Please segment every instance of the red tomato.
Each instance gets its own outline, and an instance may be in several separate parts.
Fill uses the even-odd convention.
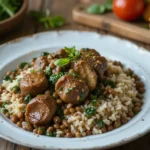
[[[145,3],[144,5],[144,0],[113,0],[113,10],[116,15],[120,18],[124,20],[129,21],[135,20],[142,15],[142,12],[143,14]]]

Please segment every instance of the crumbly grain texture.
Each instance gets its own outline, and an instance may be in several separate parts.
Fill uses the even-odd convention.
[[[25,118],[25,113],[27,104],[24,100],[25,97],[20,94],[20,92],[16,92],[13,87],[18,87],[21,79],[27,74],[33,72],[33,68],[31,64],[31,66],[17,72],[14,79],[10,81],[3,80],[0,91],[0,104],[2,104],[3,113],[15,123],[20,127],[24,128],[25,130],[33,132],[39,134],[56,137],[66,137],[70,138],[73,137],[77,137],[77,138],[91,135],[100,134],[110,131],[121,126],[129,121],[141,110],[143,102],[142,100],[143,96],[143,89],[141,93],[141,88],[144,89],[144,85],[136,75],[129,69],[124,69],[121,63],[117,63],[110,60],[108,62],[108,68],[104,75],[103,79],[100,80],[97,86],[99,87],[102,92],[99,96],[91,98],[94,95],[90,93],[86,100],[78,106],[70,104],[66,104],[58,97],[57,93],[54,92],[52,96],[56,100],[57,106],[57,111],[52,121],[48,124],[41,126],[35,126],[27,122]]]

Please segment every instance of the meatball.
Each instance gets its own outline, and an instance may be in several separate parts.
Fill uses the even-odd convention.
[[[95,71],[88,63],[83,60],[79,60],[76,64],[75,62],[73,66],[74,71],[76,71],[79,75],[87,84],[90,90],[91,91],[95,89],[97,84],[97,75]]]
[[[44,95],[39,95],[31,100],[28,104],[26,108],[26,112],[25,114],[26,120],[30,122],[31,124],[36,125],[43,125],[49,123],[52,119],[56,111],[56,106],[57,108],[55,100],[52,98],[47,94]]]
[[[34,63],[34,67],[33,65],[34,70],[44,70],[46,67],[47,65],[48,67],[49,63],[46,56],[42,56],[38,58],[37,58],[35,62]]]
[[[90,64],[88,65],[91,65],[95,70],[99,76],[101,78],[102,78],[104,73],[107,69],[107,61],[105,57],[101,56],[98,52],[93,49],[90,49],[86,50],[81,50],[82,56],[81,54],[81,59],[84,60]]]
[[[64,58],[68,57],[68,53],[63,49],[59,50],[61,51],[56,52],[55,57],[56,58]]]
[[[89,90],[88,86],[80,79],[74,77],[70,75],[65,75],[61,77],[57,82],[55,86],[55,89],[59,97],[66,103],[78,104],[85,100],[86,97],[88,96]]]
[[[100,56],[100,54],[94,49],[90,49],[86,48],[88,49],[81,49],[80,52],[85,56],[89,55],[94,56]]]
[[[26,74],[22,80],[21,79],[20,85],[21,93],[24,97],[25,96],[29,94],[32,96],[36,96],[36,95],[44,93],[47,90],[48,86],[48,82],[44,73],[42,72],[35,72],[27,74]]]

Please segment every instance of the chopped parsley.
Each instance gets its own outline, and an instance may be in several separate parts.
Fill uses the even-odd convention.
[[[9,104],[8,102],[4,102],[2,105],[2,108],[6,108],[4,107]]]
[[[96,105],[97,101],[97,96],[95,95],[91,95],[91,101],[92,99],[91,103],[92,105]]]
[[[68,88],[66,92],[66,94],[70,93],[73,89],[74,88]]]
[[[48,52],[44,52],[43,51],[42,56],[48,56],[50,54]]]
[[[48,65],[45,70],[45,74],[48,76],[50,76],[52,73],[52,71],[50,67]]]
[[[4,77],[4,80],[7,81],[11,81],[13,79],[9,78],[11,77],[7,75],[7,76]]]
[[[96,109],[93,107],[88,107],[90,108],[86,108],[85,111],[86,115],[90,117],[91,116],[96,114]]]
[[[97,104],[97,100],[95,99],[91,101],[92,106],[93,105],[96,105]]]
[[[105,126],[105,122],[104,124],[103,120],[99,120],[98,119],[97,124],[100,128],[103,128]]]
[[[103,92],[103,90],[98,88],[97,86],[92,92],[92,95],[97,97],[101,95]]]
[[[8,102],[4,102],[2,105],[2,111],[3,113],[9,111],[4,107],[9,104]]]
[[[30,94],[26,96],[25,97],[24,99],[25,103],[29,103],[30,102],[32,98]]]
[[[105,86],[110,86],[111,88],[115,88],[115,82],[111,80],[107,79],[109,80],[102,80],[101,83]]]
[[[55,84],[59,78],[68,73],[69,72],[60,72],[57,74],[52,74],[49,79],[49,82],[54,85],[55,85]]]
[[[46,132],[46,136],[52,137],[56,137],[56,131],[52,131],[51,133]]]
[[[13,92],[20,92],[20,87],[18,86],[14,86],[12,89]]]
[[[54,86],[55,84],[59,78],[63,76],[64,75],[63,72],[59,72],[58,74],[52,74],[49,79],[49,82],[53,84]]]
[[[86,94],[85,96],[85,92],[81,92],[80,95],[80,101],[84,101]]]
[[[64,113],[62,108],[59,104],[58,106],[57,104],[56,115],[60,116],[61,119],[64,119]]]
[[[19,65],[20,69],[22,69],[29,63],[25,62],[23,62]]]

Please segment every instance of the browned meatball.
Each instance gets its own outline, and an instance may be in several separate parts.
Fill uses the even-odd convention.
[[[56,106],[57,108],[55,100],[52,98],[47,94],[44,95],[39,95],[31,100],[28,104],[26,108],[26,112],[25,114],[27,122],[28,120],[31,124],[36,125],[43,125],[50,122],[54,115],[56,111]]]
[[[107,60],[106,58],[101,56],[98,52],[93,49],[90,49],[86,50],[81,50],[82,56],[81,54],[81,59],[84,60],[90,64],[88,65],[90,65],[95,69],[98,74],[100,78],[103,77],[104,72],[107,70]]]
[[[89,91],[88,86],[80,79],[78,79],[70,75],[65,75],[61,77],[57,82],[55,86],[55,89],[60,98],[66,103],[78,104],[85,100],[85,99],[88,95]]]
[[[68,53],[63,49],[59,50],[57,53],[56,51],[55,58],[64,58],[68,57]]]
[[[25,75],[23,79],[22,78],[20,85],[21,93],[24,97],[25,96],[29,94],[33,96],[36,96],[37,94],[41,94],[45,92],[47,90],[48,86],[48,82],[44,73],[42,72],[33,72],[35,73],[30,73]]]
[[[74,62],[73,68],[79,75],[87,84],[90,90],[91,91],[95,89],[97,84],[97,75],[95,71],[88,63],[83,60],[81,60],[77,61],[75,64]]]
[[[35,71],[36,70],[44,70],[46,67],[47,65],[48,67],[49,63],[46,56],[42,56],[38,58],[37,58],[35,62],[33,67]]]
[[[88,55],[95,56],[100,56],[100,54],[94,49],[90,49],[86,48],[88,49],[81,49],[80,51],[83,55],[88,56],[86,55],[90,56]]]

